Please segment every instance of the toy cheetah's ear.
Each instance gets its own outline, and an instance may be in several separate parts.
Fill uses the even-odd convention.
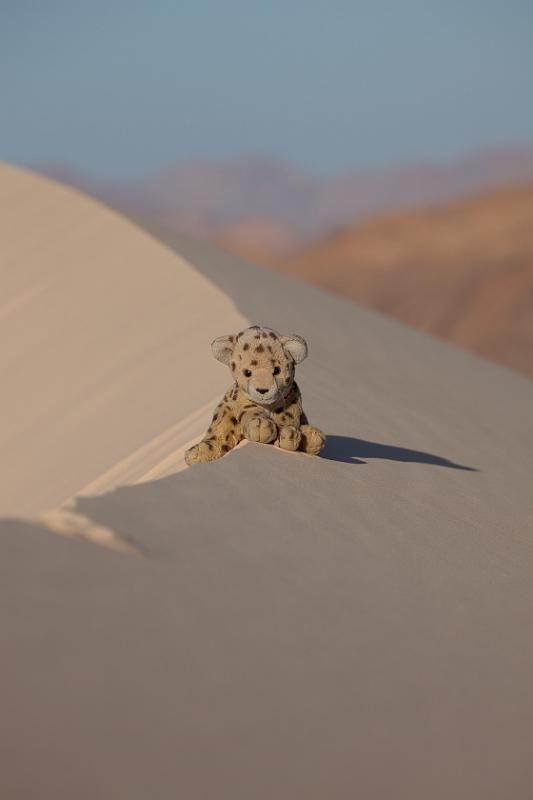
[[[301,336],[295,335],[291,335],[289,336],[284,336],[280,337],[281,344],[286,353],[291,356],[295,363],[299,363],[306,358],[308,350],[306,341]]]
[[[213,354],[215,358],[226,365],[230,364],[235,342],[235,335],[227,335],[216,338],[211,345]]]

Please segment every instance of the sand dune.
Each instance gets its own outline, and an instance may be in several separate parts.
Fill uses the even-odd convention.
[[[194,337],[194,381],[170,389],[176,415],[171,419],[163,381],[132,409],[117,386],[114,424],[139,420],[138,436],[127,425],[117,447],[113,425],[105,428],[114,443],[107,459],[93,459],[88,491],[71,502],[75,522],[94,529],[104,547],[61,538],[33,520],[0,520],[0,647],[3,655],[0,795],[11,798],[143,800],[148,796],[205,800],[308,800],[399,797],[411,800],[529,800],[532,786],[533,646],[529,632],[533,604],[532,567],[533,382],[317,288],[250,265],[206,245],[158,231],[160,242],[76,195],[65,193],[64,214],[79,202],[101,219],[97,240],[101,255],[132,237],[157,267],[167,257],[169,306],[179,303],[179,285],[187,286],[183,328],[171,330],[174,349]],[[238,327],[243,318],[307,336],[311,357],[301,365],[299,379],[308,416],[329,434],[323,457],[314,458],[249,443],[217,462],[175,472],[176,442],[188,433],[226,373],[208,352],[211,321],[219,334]],[[167,309],[159,294],[151,301],[152,271],[144,272],[141,258],[131,292],[134,320],[145,320],[129,365],[147,374],[162,345],[142,347],[150,328],[139,297],[145,292],[147,318]],[[52,199],[61,188],[9,170],[13,183],[26,182],[19,206],[30,208],[34,191]],[[75,238],[70,257],[86,265],[85,211],[63,228]],[[25,215],[10,255],[22,266],[29,257],[24,231],[34,217]],[[94,392],[86,393],[87,418],[116,374],[109,363]],[[85,463],[72,427],[56,420],[57,432]],[[123,289],[108,306],[110,321],[131,310]],[[212,300],[210,322],[191,313],[192,298]],[[39,506],[37,476],[32,473],[25,507]],[[92,311],[99,305],[105,275],[97,270]],[[26,383],[40,376],[38,356],[27,365]],[[49,294],[42,302],[43,326],[54,307]],[[150,429],[143,429],[142,413],[155,412]],[[31,416],[34,432],[50,417]],[[19,420],[21,447],[30,438]],[[67,292],[71,303],[79,294],[73,282]],[[14,449],[1,466],[7,476]],[[103,439],[93,427],[93,448]],[[128,381],[128,370],[120,368],[117,378]],[[106,338],[97,343],[106,358]]]
[[[55,506],[93,482],[165,431],[174,431],[173,447],[203,428],[204,417],[181,433],[174,426],[224,390],[224,377],[209,360],[201,371],[196,368],[203,346],[222,331],[242,327],[246,321],[230,301],[173,252],[112,211],[78,193],[37,176],[0,165],[0,370],[2,389],[0,395],[2,474],[0,485],[0,514],[31,513]],[[143,462],[138,466],[143,471],[155,465]]]
[[[201,163],[173,166],[128,185],[98,182],[57,166],[49,171],[104,200],[121,211],[167,229],[204,238],[240,256],[304,278],[494,360],[533,376],[533,317],[531,313],[533,284],[533,150],[525,148],[476,154],[448,163],[411,165],[375,173],[318,178],[271,159],[239,159],[225,163]]]

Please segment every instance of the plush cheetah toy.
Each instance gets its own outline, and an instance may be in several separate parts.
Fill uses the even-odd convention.
[[[253,326],[235,335],[222,336],[213,341],[212,348],[215,358],[229,366],[234,381],[215,410],[212,421],[203,439],[186,452],[185,461],[189,465],[219,458],[233,448],[244,438],[254,442],[273,444],[285,450],[294,451],[299,450],[316,456],[325,444],[325,436],[319,429],[310,426],[302,406],[301,394],[294,380],[295,364],[300,363],[307,356],[307,344],[301,336],[281,336],[269,328]]]

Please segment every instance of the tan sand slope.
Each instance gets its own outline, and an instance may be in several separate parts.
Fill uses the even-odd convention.
[[[216,463],[75,501],[74,509],[100,531],[112,531],[137,547],[138,557],[59,538],[40,526],[10,519],[0,522],[0,634],[2,703],[0,796],[12,798],[145,800],[149,796],[195,800],[351,800],[355,797],[412,800],[530,800],[533,783],[533,645],[529,631],[533,609],[532,382],[313,287],[241,262],[215,249],[160,232],[160,236],[233,300],[245,317],[307,335],[311,355],[298,371],[307,413],[330,437],[322,459],[249,444]],[[213,363],[207,338],[199,356],[198,376]]]
[[[165,444],[155,455],[162,458],[201,429],[211,404],[224,387],[224,377],[210,361],[199,371],[195,366],[205,343],[223,331],[246,323],[228,299],[174,253],[114,212],[75,191],[35,175],[0,164],[0,441],[0,514],[35,513],[57,505],[89,484],[102,486],[101,475],[111,470],[117,479],[117,464],[127,459],[127,478],[154,467],[152,440]],[[196,419],[206,402],[209,408]]]

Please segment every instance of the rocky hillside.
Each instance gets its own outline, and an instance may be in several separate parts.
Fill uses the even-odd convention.
[[[528,374],[533,374],[533,190],[531,186],[498,191],[439,207],[378,217],[363,223],[356,223],[302,250],[278,265],[282,270],[347,296],[365,306],[387,313],[398,319]]]

